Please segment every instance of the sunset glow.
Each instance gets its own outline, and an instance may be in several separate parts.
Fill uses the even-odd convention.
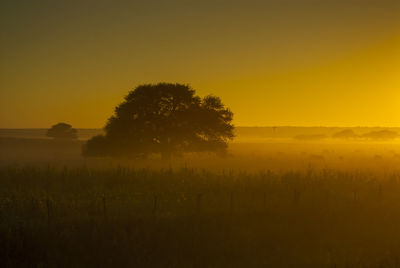
[[[234,124],[243,126],[263,125],[344,126],[400,126],[400,29],[399,2],[394,0],[304,1],[178,1],[152,1],[34,1],[4,1],[1,5],[1,21],[0,106],[0,128],[47,127],[58,121],[67,121],[78,127],[103,127],[109,115],[127,92],[138,85],[163,81],[189,84],[201,95],[214,94],[221,97],[235,112]]]

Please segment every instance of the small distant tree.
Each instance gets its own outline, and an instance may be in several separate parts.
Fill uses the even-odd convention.
[[[353,139],[358,137],[358,135],[354,133],[355,132],[351,129],[346,129],[341,131],[340,131],[334,134],[332,137],[338,139]]]
[[[233,113],[225,107],[219,98],[211,95],[201,98],[195,95],[195,91],[187,85],[179,84],[160,83],[141,85],[130,92],[122,103],[115,108],[115,114],[110,117],[105,127],[105,135],[96,136],[88,141],[84,147],[83,153],[87,156],[131,156],[142,157],[150,153],[160,154],[164,158],[169,158],[174,154],[179,154],[185,152],[213,152],[224,154],[227,148],[227,142],[234,137],[233,131],[234,127],[231,122],[233,118]]]
[[[57,124],[52,126],[47,132],[47,137],[51,137],[57,139],[77,139],[77,130],[73,128],[72,127],[71,125],[64,123],[59,123]]]

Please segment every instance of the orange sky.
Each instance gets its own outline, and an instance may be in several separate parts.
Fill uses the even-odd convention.
[[[400,15],[400,0],[304,0],[192,1],[188,0],[162,1],[16,1],[7,0],[1,2],[0,15],[1,38],[0,85],[0,128],[46,127],[63,120],[77,127],[102,127],[124,95],[132,88],[141,83],[172,82],[189,83],[201,95],[216,94],[235,112],[235,125],[255,125],[400,126]]]

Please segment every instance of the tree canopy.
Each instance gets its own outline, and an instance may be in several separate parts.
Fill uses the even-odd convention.
[[[49,129],[48,130],[46,135],[49,137],[51,137],[57,139],[77,139],[77,130],[73,128],[72,127],[70,124],[64,123],[59,123],[55,125],[54,125]]]
[[[83,153],[87,156],[144,156],[150,153],[160,153],[164,158],[168,158],[172,155],[184,152],[198,152],[203,151],[223,153],[227,150],[227,142],[234,137],[233,131],[234,127],[232,123],[233,113],[221,102],[220,98],[211,95],[201,98],[195,95],[195,92],[189,85],[164,83],[141,85],[130,91],[122,103],[115,108],[115,113],[109,119],[104,129],[105,135],[96,136],[86,143]]]

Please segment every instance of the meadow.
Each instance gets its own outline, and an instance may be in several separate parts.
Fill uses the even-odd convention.
[[[210,155],[195,154],[165,162],[154,156],[145,160],[123,159],[85,159],[79,155],[83,141],[57,141],[42,139],[0,138],[0,267],[274,267],[400,267],[400,259],[400,145],[395,141],[366,142],[334,141],[306,142],[280,138],[258,141],[244,140],[231,144],[228,157],[220,158]]]

